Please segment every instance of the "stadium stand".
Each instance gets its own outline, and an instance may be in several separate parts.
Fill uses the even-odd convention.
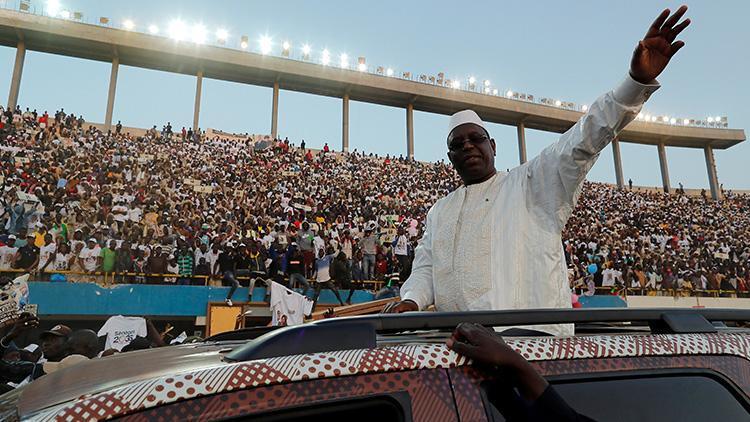
[[[110,134],[61,109],[53,115],[27,110],[0,110],[0,142],[4,207],[0,252],[0,272],[35,271],[35,280],[123,283],[235,284],[238,279],[266,278],[306,286],[314,278],[330,277],[340,289],[370,288],[377,290],[385,280],[390,282],[378,299],[394,295],[393,282],[408,278],[412,258],[428,208],[461,183],[450,165],[354,152],[313,151],[285,140],[255,141],[251,138],[208,136],[188,130],[174,131],[169,123],[158,131],[156,126],[137,136],[124,132],[119,124]],[[726,192],[722,200],[617,188],[604,184],[586,182],[575,211],[563,235],[572,286],[583,294],[630,294],[747,296],[750,277],[750,196]],[[321,272],[315,268],[335,267],[339,252],[351,271]],[[236,274],[225,273],[236,262]]]

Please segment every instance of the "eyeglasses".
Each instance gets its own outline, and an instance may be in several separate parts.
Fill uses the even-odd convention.
[[[454,152],[463,149],[465,143],[470,142],[475,146],[480,144],[484,142],[490,138],[484,135],[480,135],[475,137],[470,137],[462,139],[455,139],[450,142],[448,146],[449,151]]]

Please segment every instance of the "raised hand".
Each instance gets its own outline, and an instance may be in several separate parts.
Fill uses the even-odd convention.
[[[683,31],[690,23],[690,18],[678,23],[687,10],[688,6],[682,5],[675,13],[670,16],[670,10],[666,9],[657,17],[648,30],[643,40],[639,41],[631,60],[630,74],[633,79],[644,84],[652,82],[664,70],[671,59],[685,44],[683,41],[674,41],[679,33]]]

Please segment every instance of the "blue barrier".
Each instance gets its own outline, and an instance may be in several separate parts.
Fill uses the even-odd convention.
[[[623,308],[627,307],[627,303],[621,297],[617,295],[599,295],[589,296],[579,295],[579,301],[582,305],[583,308]]]
[[[29,282],[29,302],[38,305],[38,314],[43,315],[118,315],[189,316],[205,316],[208,302],[222,302],[229,291],[227,287],[124,284],[105,289],[94,283],[63,283]],[[360,303],[373,300],[373,293],[359,289],[353,294],[352,303]],[[322,289],[319,302],[324,304],[337,302],[332,292]],[[233,296],[233,301],[240,302],[247,300],[248,288],[239,288]],[[263,302],[266,291],[265,287],[255,287],[252,301]],[[349,295],[347,290],[339,292],[343,295]]]

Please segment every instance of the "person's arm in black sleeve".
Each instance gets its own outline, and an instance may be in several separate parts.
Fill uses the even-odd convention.
[[[517,415],[521,413],[520,419],[531,422],[544,421],[572,422],[591,421],[592,419],[580,415],[566,403],[540,374],[535,370],[533,366],[518,353],[507,345],[502,338],[491,329],[477,324],[462,323],[457,327],[452,336],[447,342],[448,347],[458,353],[472,359],[476,363],[488,365],[504,372],[505,377],[520,393],[520,405],[513,397],[507,398],[502,402],[514,404],[508,407]]]

